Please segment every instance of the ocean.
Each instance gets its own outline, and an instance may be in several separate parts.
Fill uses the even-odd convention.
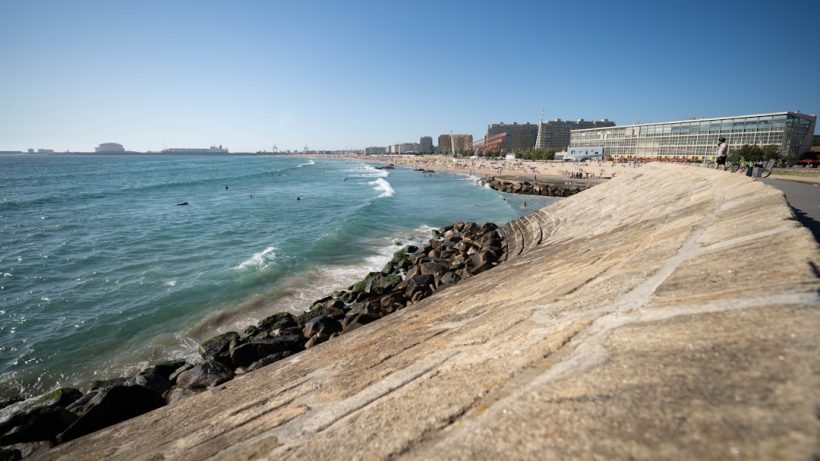
[[[480,186],[476,177],[443,173],[428,175],[409,169],[379,170],[372,164],[334,159],[261,156],[54,156],[0,155],[0,399],[20,394],[33,395],[61,386],[87,386],[92,380],[134,374],[154,360],[197,356],[197,343],[215,334],[243,328],[276,311],[302,312],[314,300],[352,283],[373,270],[379,270],[402,245],[428,240],[433,229],[462,220],[501,224],[555,200],[547,197],[515,197]]]

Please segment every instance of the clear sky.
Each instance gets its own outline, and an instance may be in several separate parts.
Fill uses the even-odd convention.
[[[820,35],[817,24],[820,1],[591,1],[577,2],[387,1],[352,1],[0,0],[0,150],[35,148],[88,151],[101,142],[118,142],[133,150],[158,150],[164,147],[204,147],[220,143],[234,151],[293,148],[335,149],[418,141],[420,136],[454,132],[482,136],[491,122],[536,122],[543,107],[546,119],[610,119],[619,124],[789,110],[820,113]]]

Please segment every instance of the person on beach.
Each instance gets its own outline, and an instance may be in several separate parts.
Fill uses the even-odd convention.
[[[723,170],[727,171],[726,162],[728,154],[728,145],[725,137],[720,137],[717,144],[718,148],[717,154],[716,169],[719,169],[722,164]]]

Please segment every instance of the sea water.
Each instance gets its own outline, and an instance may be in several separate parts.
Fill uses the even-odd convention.
[[[239,156],[231,157],[159,156],[54,156],[0,155],[0,399],[21,393],[29,396],[62,385],[85,386],[92,380],[134,374],[153,360],[196,356],[198,342],[220,332],[238,330],[276,311],[302,312],[314,300],[350,284],[374,269],[379,271],[401,245],[429,240],[432,229],[462,220],[502,224],[552,200],[547,198],[508,196],[481,186],[475,177],[442,173],[428,175],[409,169],[380,170],[376,164],[321,158]]]

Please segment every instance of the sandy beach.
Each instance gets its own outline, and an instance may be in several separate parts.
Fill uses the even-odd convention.
[[[363,155],[342,155],[333,157],[343,159],[361,161],[387,163],[411,168],[438,171],[444,171],[481,176],[506,176],[537,179],[551,177],[576,177],[580,174],[584,177],[595,178],[616,176],[628,168],[632,168],[632,164],[615,164],[611,162],[604,162],[592,161],[579,163],[554,161],[545,161],[459,158],[437,155]]]

